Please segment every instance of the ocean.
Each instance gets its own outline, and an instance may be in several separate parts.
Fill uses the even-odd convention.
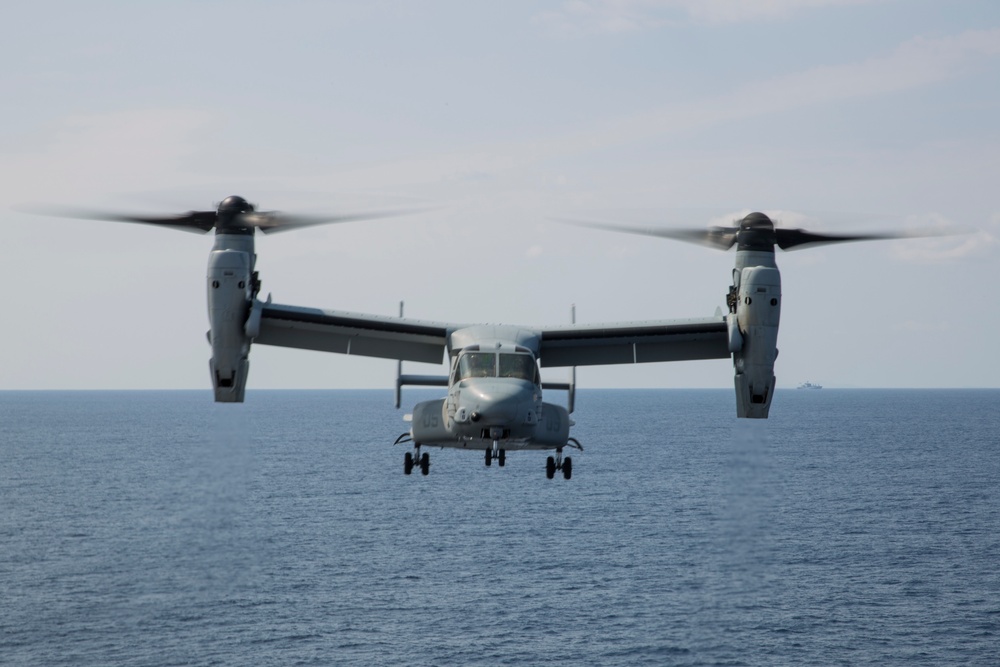
[[[431,475],[403,475],[402,413],[433,390],[404,391],[404,411],[393,410],[391,391],[248,391],[245,405],[214,405],[209,391],[75,392],[0,392],[0,665],[1000,665],[1000,390],[778,390],[768,421],[737,420],[732,390],[579,390],[573,433],[586,449],[573,455],[573,479],[545,479],[545,452],[509,452],[506,467],[485,467],[480,453],[431,449]]]

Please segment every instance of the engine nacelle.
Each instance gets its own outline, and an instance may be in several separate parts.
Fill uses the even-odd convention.
[[[734,354],[736,400],[738,418],[767,418],[775,386],[774,365],[777,354],[777,336],[780,317],[781,295],[780,273],[777,268],[762,266],[742,268],[738,288],[735,318],[742,338],[742,348]]]
[[[559,447],[565,446],[569,437],[570,427],[573,423],[569,415],[569,411],[562,406],[549,403],[543,403],[541,419],[535,429],[534,444]]]
[[[243,402],[249,366],[248,356],[251,342],[245,328],[249,315],[252,296],[252,259],[250,253],[232,249],[218,249],[211,252],[209,259],[207,281],[207,296],[210,330],[208,335],[212,350],[212,357],[209,361],[216,402]]]
[[[436,399],[417,403],[414,407],[411,424],[411,436],[414,443],[418,445],[457,442],[457,437],[447,429],[448,417],[445,405],[445,399]]]

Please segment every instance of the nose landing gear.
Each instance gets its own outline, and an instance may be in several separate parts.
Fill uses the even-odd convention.
[[[493,459],[497,460],[500,467],[505,466],[506,450],[499,447],[499,442],[495,440],[493,442],[492,449],[488,448],[485,451],[485,466],[491,466]]]

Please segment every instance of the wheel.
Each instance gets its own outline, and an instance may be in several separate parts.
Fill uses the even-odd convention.
[[[411,452],[406,452],[404,459],[404,474],[411,475],[414,464],[413,456]]]
[[[505,462],[506,454],[505,449],[500,449],[499,452],[498,461],[498,465],[502,467],[505,466]]]
[[[556,470],[555,461],[553,457],[549,456],[546,462],[546,475],[548,479],[553,479]]]
[[[424,453],[420,459],[420,465],[421,473],[425,476],[429,474],[429,469],[430,465],[428,453]]]
[[[489,467],[492,463],[492,453],[491,449],[487,448],[485,451],[485,465]]]
[[[572,461],[571,457],[566,457],[563,462],[562,472],[565,480],[570,480],[572,476]]]

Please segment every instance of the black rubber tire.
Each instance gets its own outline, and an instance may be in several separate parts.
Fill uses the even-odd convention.
[[[500,449],[498,457],[498,465],[501,467],[505,466],[506,454],[505,449]]]
[[[404,458],[404,475],[411,475],[414,463],[412,453],[407,451]]]
[[[566,457],[563,461],[563,465],[562,469],[563,475],[565,480],[570,480],[572,476],[572,457]]]
[[[548,456],[546,463],[546,475],[549,480],[554,478],[556,468],[555,464],[555,460],[552,456]]]
[[[429,453],[423,453],[420,460],[420,465],[421,473],[425,476],[429,474],[430,463],[429,460]]]
[[[488,467],[492,465],[492,450],[488,448],[485,451],[485,465]]]

